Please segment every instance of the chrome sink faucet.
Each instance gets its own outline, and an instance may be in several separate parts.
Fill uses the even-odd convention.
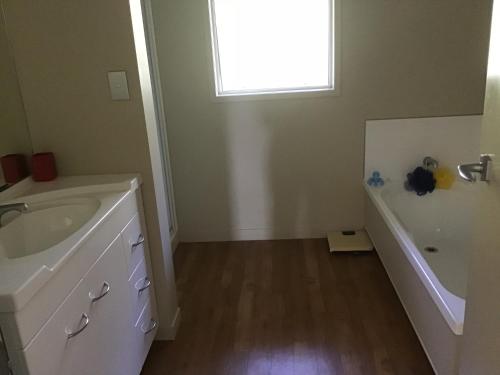
[[[14,203],[10,204],[3,204],[5,205],[0,204],[0,227],[2,226],[1,221],[2,216],[8,212],[15,211],[22,213],[28,210],[28,204],[26,203]]]

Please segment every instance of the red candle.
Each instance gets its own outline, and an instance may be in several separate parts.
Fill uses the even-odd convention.
[[[54,154],[50,152],[39,153],[33,154],[32,159],[32,177],[34,181],[49,181],[54,180],[57,176],[57,172]]]
[[[17,183],[24,178],[28,176],[28,170],[26,162],[25,156],[21,154],[11,154],[1,157],[0,161],[4,177],[6,183],[11,184]]]

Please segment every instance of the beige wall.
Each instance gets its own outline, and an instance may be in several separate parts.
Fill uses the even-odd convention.
[[[51,151],[55,153],[59,172],[63,175],[108,174],[139,172],[143,178],[143,194],[159,307],[162,320],[161,335],[169,335],[165,331],[175,314],[177,306],[175,291],[161,275],[165,272],[161,245],[145,121],[128,1],[114,0],[69,1],[63,0],[4,0],[7,29],[11,38],[35,152]],[[107,81],[107,71],[127,70],[131,101],[111,101]]]
[[[497,65],[497,73],[488,77],[485,106],[482,128],[481,153],[494,153],[493,171],[490,184],[478,183],[476,195],[478,213],[471,212],[471,216],[475,214],[476,232],[475,245],[470,255],[470,263],[468,275],[467,298],[459,374],[463,375],[480,374],[500,374],[500,299],[496,297],[500,289],[500,236],[497,225],[500,221],[500,165],[498,161],[500,150],[500,78],[498,74],[500,65]],[[497,54],[500,50],[500,33],[497,32],[496,37],[491,40],[495,42]],[[500,5],[494,22],[500,27]]]
[[[500,153],[500,0],[495,0],[492,21],[492,28],[488,74],[484,112],[482,127],[481,152],[493,154],[493,170],[490,183],[477,183],[477,193],[476,234],[474,250],[471,252],[467,291],[467,299],[461,360],[459,372],[461,375],[480,374],[500,374],[500,300],[497,296],[500,286],[500,234],[498,230],[498,224],[500,220],[500,164],[498,160]]]
[[[32,149],[23,104],[19,88],[15,65],[12,57],[3,19],[3,14],[0,8],[0,157],[6,154],[13,153],[21,153],[30,156]],[[0,185],[3,185],[3,175],[0,168]]]
[[[364,123],[365,119],[472,114],[482,113],[488,30],[488,3],[465,0],[402,0],[343,0],[341,17],[341,96],[234,102],[215,102],[211,96],[213,78],[210,67],[207,0],[153,0],[158,49],[166,106],[180,236],[182,241],[239,238],[255,238],[324,235],[325,231],[341,228],[358,228],[363,226],[363,203],[362,186]]]

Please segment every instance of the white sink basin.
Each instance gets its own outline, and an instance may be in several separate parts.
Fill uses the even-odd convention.
[[[6,213],[2,220],[3,225],[0,229],[0,257],[11,259],[24,257],[44,251],[61,242],[75,232],[93,217],[100,205],[99,199],[91,198],[70,198],[66,199],[56,200],[46,202],[32,203],[27,202],[29,207],[28,211],[24,213]],[[9,222],[9,215],[15,216]]]

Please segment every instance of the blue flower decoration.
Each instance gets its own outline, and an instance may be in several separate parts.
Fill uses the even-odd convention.
[[[380,176],[380,172],[376,171],[375,170],[372,174],[372,175],[368,180],[367,182],[369,186],[379,187],[384,185],[384,181]]]

